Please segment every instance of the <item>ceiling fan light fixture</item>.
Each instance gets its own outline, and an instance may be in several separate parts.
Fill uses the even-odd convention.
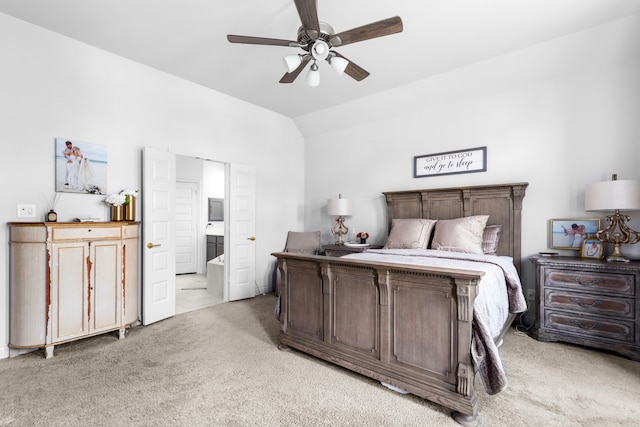
[[[283,57],[283,60],[287,68],[289,73],[290,73],[296,70],[300,65],[302,60],[302,56],[298,54],[290,54],[292,55],[287,55]]]
[[[318,66],[316,62],[314,61],[309,71],[308,71],[306,80],[308,85],[312,87],[315,87],[319,85],[320,81],[320,74],[318,70]]]
[[[370,73],[348,59],[330,50],[335,47],[347,45],[398,33],[403,32],[403,24],[399,15],[336,33],[330,25],[318,19],[317,6],[318,0],[295,0],[294,2],[302,25],[298,28],[296,40],[292,40],[228,34],[226,39],[231,43],[279,46],[300,48],[306,52],[300,55],[288,55],[283,58],[288,71],[278,82],[283,83],[291,83],[297,79],[308,63],[313,61],[313,68],[307,73],[307,80],[310,85],[315,86],[319,85],[318,61],[327,60],[338,74],[345,74],[357,81],[365,79]]]
[[[313,44],[311,48],[311,53],[314,59],[320,61],[326,59],[329,55],[329,47],[327,43],[321,39],[317,39]]]
[[[345,59],[337,56],[334,56],[329,58],[329,62],[334,70],[338,75],[343,75],[344,72],[349,63],[350,62]]]

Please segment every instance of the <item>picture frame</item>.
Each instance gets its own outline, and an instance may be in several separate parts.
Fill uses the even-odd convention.
[[[582,246],[580,256],[583,258],[598,259],[602,259],[604,256],[604,247],[603,242],[593,236],[584,240]]]
[[[105,195],[107,187],[107,177],[108,151],[106,146],[64,138],[55,138],[55,191],[72,193]]]
[[[589,238],[593,238],[600,229],[600,218],[576,218],[572,219],[549,219],[549,248],[581,251],[584,241]]]
[[[487,146],[461,150],[451,151],[419,156],[415,156],[413,165],[414,173],[414,178],[478,172],[485,172],[487,169]]]

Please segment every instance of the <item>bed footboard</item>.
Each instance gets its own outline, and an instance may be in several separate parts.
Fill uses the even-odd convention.
[[[279,338],[281,345],[288,346],[397,387],[458,412],[457,420],[466,425],[474,425],[478,412],[471,351],[473,304],[477,294],[477,285],[484,273],[473,271],[424,267],[289,253],[275,253],[282,279],[281,310],[282,329]]]

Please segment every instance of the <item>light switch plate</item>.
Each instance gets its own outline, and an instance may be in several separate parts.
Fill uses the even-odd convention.
[[[32,204],[18,204],[17,207],[17,217],[30,218],[35,218],[36,216],[36,206]]]

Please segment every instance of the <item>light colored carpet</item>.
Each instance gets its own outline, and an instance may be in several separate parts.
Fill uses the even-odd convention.
[[[248,300],[222,304],[177,316],[150,326],[131,329],[124,340],[117,340],[112,333],[56,347],[54,359],[45,360],[40,351],[10,359],[0,360],[0,425],[17,426],[294,426],[456,426],[447,409],[413,396],[392,392],[374,381],[296,351],[279,351],[276,344],[279,324],[273,317],[274,295],[267,295]],[[637,426],[640,418],[640,363],[595,350],[557,343],[541,343],[511,331],[500,350],[509,376],[509,387],[497,396],[480,395],[482,426]]]

